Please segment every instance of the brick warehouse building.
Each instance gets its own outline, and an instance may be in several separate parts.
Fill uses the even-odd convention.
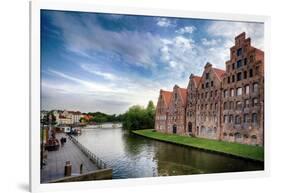
[[[196,76],[192,74],[189,78],[187,89],[183,89],[175,85],[172,92],[160,90],[156,111],[155,129],[162,132],[175,133],[213,139],[242,143],[263,145],[264,117],[264,52],[251,46],[251,39],[244,37],[247,35],[243,32],[235,38],[235,45],[230,48],[230,60],[226,62],[226,71],[215,68],[209,63],[206,64],[202,76]]]

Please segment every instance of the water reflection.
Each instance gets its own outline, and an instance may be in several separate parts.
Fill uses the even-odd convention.
[[[84,129],[81,136],[77,139],[98,156],[106,162],[109,166],[113,168],[113,179],[136,178],[141,177],[164,176],[198,174],[207,173],[228,172],[243,171],[262,170],[264,166],[258,162],[249,161],[218,154],[211,153],[194,149],[166,143],[152,140],[132,134],[125,130],[118,128],[102,128],[98,129]]]

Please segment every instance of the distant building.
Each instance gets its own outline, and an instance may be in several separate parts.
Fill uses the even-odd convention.
[[[171,100],[172,92],[166,91],[165,91],[161,89],[160,92],[156,109],[155,126],[156,129],[166,133],[167,131],[167,123],[168,115],[169,105]]]
[[[189,78],[190,79],[186,90],[175,85],[172,92],[160,90],[156,111],[155,129],[162,132],[175,133],[219,140],[256,145],[263,145],[264,141],[264,52],[251,46],[251,38],[245,38],[245,33],[242,33],[235,38],[235,45],[230,48],[230,60],[226,62],[226,71],[221,69],[214,68],[212,64],[206,63],[202,76],[196,76],[192,74]]]
[[[173,89],[172,95],[170,99],[171,100],[168,107],[167,126],[167,132],[172,133],[184,133],[186,132],[185,121],[186,103],[186,99],[187,91],[185,88],[181,88],[177,85],[175,85]]]

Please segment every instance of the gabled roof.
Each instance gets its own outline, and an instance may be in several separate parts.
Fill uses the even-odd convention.
[[[183,88],[179,88],[180,90],[180,94],[182,98],[184,106],[186,104],[187,94],[187,89]]]
[[[225,71],[221,69],[215,68],[213,68],[213,69],[215,73],[221,81],[223,78],[224,73],[225,75]]]
[[[161,93],[159,94],[162,94],[164,101],[167,107],[168,106],[169,106],[171,100],[172,94],[172,92],[170,91],[166,91],[162,90],[160,91]]]
[[[194,76],[193,79],[196,85],[195,84],[196,88],[199,86],[199,85],[202,77],[198,76]]]

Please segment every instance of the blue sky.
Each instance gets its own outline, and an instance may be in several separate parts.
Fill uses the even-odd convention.
[[[176,84],[182,87],[186,87],[190,73],[201,75],[204,65],[208,62],[219,68],[225,69],[225,63],[229,58],[229,48],[233,45],[235,36],[245,31],[247,36],[252,37],[252,45],[263,50],[264,28],[262,23],[255,23],[173,18],[89,13],[42,10],[41,15],[41,64],[42,110],[58,109],[79,110],[83,112],[101,111],[106,113],[117,114],[125,112],[131,106],[137,104],[145,106],[150,99],[156,103],[160,88],[170,90]]]

